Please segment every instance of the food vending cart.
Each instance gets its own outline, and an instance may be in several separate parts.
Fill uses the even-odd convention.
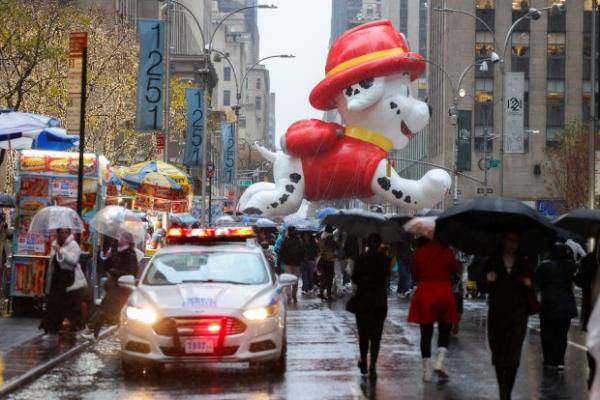
[[[46,206],[57,205],[77,209],[77,176],[79,160],[79,153],[30,150],[18,152],[16,178],[16,209],[10,292],[14,312],[19,314],[44,298],[45,275],[49,259],[50,244],[53,239],[50,233],[28,233],[29,224],[38,210]],[[98,209],[103,207],[106,194],[106,184],[109,178],[108,162],[105,157],[92,154],[84,154],[83,219],[87,224]],[[90,261],[82,266],[88,277],[96,277],[96,259],[90,256],[96,254],[97,238],[89,236],[89,232],[84,232],[80,240],[82,252]]]

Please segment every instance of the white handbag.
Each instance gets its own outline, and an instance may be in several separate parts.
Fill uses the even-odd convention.
[[[77,265],[74,272],[74,282],[71,286],[67,287],[66,291],[69,292],[75,291],[81,289],[86,288],[88,287],[88,283],[80,265],[78,263]]]

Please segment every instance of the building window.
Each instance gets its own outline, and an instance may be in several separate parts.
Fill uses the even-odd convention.
[[[242,115],[241,114],[238,118],[238,123],[240,128],[246,128],[246,117]]]
[[[566,13],[562,13],[561,15],[554,15],[550,12],[548,15],[548,26],[547,31],[550,32],[566,32]]]
[[[226,106],[230,106],[231,104],[231,94],[230,90],[224,90],[223,93],[223,105]]]
[[[493,102],[493,86],[494,82],[493,79],[475,79],[475,101],[478,103],[489,103]]]
[[[479,63],[486,59],[488,59],[493,51],[495,50],[493,37],[491,33],[486,31],[486,32],[476,32],[475,53],[476,63]],[[475,69],[475,78],[493,78],[494,74],[494,69],[490,62],[487,71],[482,71],[478,68]]]
[[[530,43],[530,38],[529,33],[525,32],[515,33],[512,35],[511,60],[511,70],[515,72],[525,72],[525,79],[529,79],[530,51],[529,45]]]
[[[400,20],[399,31],[402,33],[407,34],[408,30],[408,0],[400,0]]]
[[[229,67],[224,67],[223,80],[226,81],[231,81],[231,68]]]
[[[256,96],[255,99],[255,107],[257,111],[263,110],[262,109],[262,98],[260,96]]]
[[[261,88],[261,79],[259,78],[257,78],[256,83],[256,90],[260,90]]]
[[[490,0],[476,0],[476,16],[483,20],[487,26],[493,30],[495,26],[494,22],[495,18],[494,5],[494,1]],[[481,32],[489,32],[488,28],[478,20],[476,22],[476,31]]]
[[[420,6],[419,7],[419,37],[418,50],[419,54],[426,55],[428,49],[427,45],[428,27],[429,27],[428,20],[428,9],[425,2],[419,2]],[[405,34],[408,32],[404,32]]]
[[[592,0],[585,0],[583,1],[584,5],[584,11],[592,11]]]
[[[547,110],[546,133],[546,141],[550,143],[556,142],[556,135],[564,128],[565,114],[564,91],[565,89],[564,84],[565,84],[564,80],[547,80]]]
[[[529,9],[530,5],[528,0],[512,0],[512,9],[518,11],[523,11],[527,12]]]
[[[529,10],[530,6],[529,1],[525,0],[512,0],[512,23],[516,22],[520,18],[527,14]],[[515,26],[514,32],[526,32],[530,31],[530,19],[523,19],[520,23]]]
[[[484,10],[489,9],[493,9],[494,7],[494,0],[476,0],[475,2],[477,10],[478,9],[482,9]]]
[[[566,52],[565,45],[566,39],[564,33],[548,33],[547,56],[548,54],[547,67],[547,79],[564,79],[565,75],[565,56]]]
[[[582,78],[585,80],[591,80],[591,33],[583,33],[583,65]]]

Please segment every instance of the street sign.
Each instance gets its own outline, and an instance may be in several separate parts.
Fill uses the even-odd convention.
[[[87,57],[88,32],[71,32],[69,35],[69,51],[66,88],[67,88],[66,126],[69,134],[79,135],[81,130],[82,113],[84,112],[82,105],[83,87],[86,83],[84,79],[83,68],[84,70],[84,57]]]
[[[238,185],[243,187],[247,187],[252,185],[252,180],[249,180],[243,179],[238,181]]]
[[[213,178],[215,175],[215,164],[212,162],[208,162],[206,166],[206,177],[209,178]]]
[[[489,162],[489,168],[497,168],[499,166],[500,162],[500,160],[494,159],[490,159]]]
[[[164,73],[165,29],[165,21],[152,19],[138,19],[138,27],[140,48],[139,56],[137,90],[136,113],[136,129],[139,131],[155,131],[162,128],[164,94],[163,96]]]

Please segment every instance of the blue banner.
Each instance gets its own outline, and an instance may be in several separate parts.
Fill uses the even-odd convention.
[[[221,126],[223,150],[223,160],[222,171],[220,175],[220,182],[223,184],[235,184],[235,159],[236,155],[235,136],[234,125],[230,123],[222,123]]]
[[[165,28],[164,21],[152,19],[140,19],[138,22],[138,28],[140,36],[140,44],[136,110],[136,129],[142,131],[156,131],[162,129],[164,94],[163,96],[164,70]]]
[[[187,117],[186,145],[185,143],[183,164],[187,166],[201,166],[203,161],[203,154],[202,150],[204,139],[206,116],[204,97],[204,90],[196,88],[188,88],[186,91]]]

